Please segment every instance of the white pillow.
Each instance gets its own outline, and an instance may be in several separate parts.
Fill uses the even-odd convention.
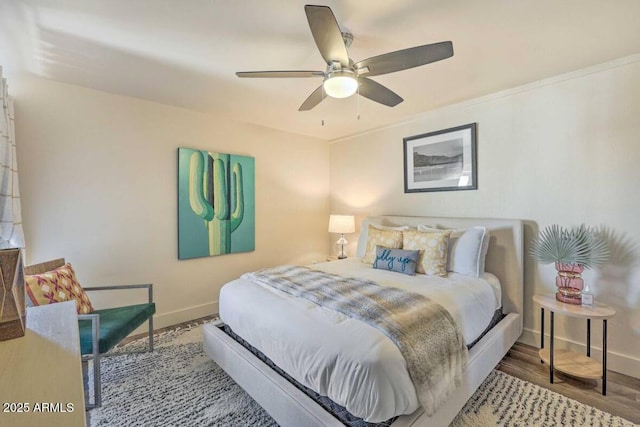
[[[413,227],[407,226],[398,226],[394,227],[390,226],[385,226],[379,223],[377,223],[369,219],[364,219],[362,222],[359,236],[358,241],[356,255],[357,257],[364,258],[366,251],[368,239],[368,229],[369,225],[379,229],[386,230],[402,231],[411,229]]]
[[[477,226],[466,229],[455,230],[451,233],[448,250],[447,270],[461,274],[479,277],[485,270],[485,261],[490,239],[489,233],[485,227]],[[423,225],[418,225],[418,231],[425,231],[440,230]]]

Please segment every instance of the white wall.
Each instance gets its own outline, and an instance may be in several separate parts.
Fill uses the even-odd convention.
[[[220,285],[247,271],[282,263],[306,263],[326,257],[328,206],[329,147],[325,141],[222,120],[192,111],[35,78],[14,79],[10,83],[11,93],[15,99],[19,173],[24,227],[27,243],[27,264],[62,257],[73,263],[82,284],[153,283],[157,310],[156,325],[160,327],[215,313]],[[177,150],[180,146],[254,156],[256,164],[256,248],[254,252],[179,261],[177,255]],[[96,305],[133,303],[147,296],[142,292],[116,295],[90,294]]]
[[[157,325],[163,326],[216,312],[219,286],[243,272],[278,263],[307,263],[325,258],[328,249],[326,228],[328,213],[431,215],[520,218],[526,220],[527,241],[548,224],[606,224],[633,245],[640,245],[640,201],[635,192],[640,179],[640,58],[635,56],[423,114],[406,123],[342,140],[328,147],[324,141],[219,119],[200,113],[35,78],[11,79],[9,88],[16,101],[18,157],[28,264],[62,256],[73,263],[83,284],[154,282],[158,310]],[[250,155],[256,157],[256,252],[182,261],[177,261],[176,148],[181,146]],[[402,138],[471,122],[478,122],[479,189],[474,191],[403,194]],[[636,256],[630,260],[619,256],[603,270],[586,274],[599,300],[615,307],[619,314],[610,321],[610,364],[616,370],[637,376],[640,371],[640,273]],[[532,294],[552,291],[555,272],[552,266],[539,266],[527,258],[525,284],[525,333],[520,340],[536,345],[539,335],[539,310],[531,302]],[[558,336],[579,346],[585,342],[584,323],[557,317]],[[93,296],[98,305],[135,302],[144,296],[122,297]],[[595,322],[592,342],[600,343],[600,326]],[[331,235],[331,252],[337,237]],[[354,245],[356,236],[347,236]]]
[[[611,228],[631,246],[640,244],[640,199],[637,194],[640,178],[640,56],[634,56],[426,113],[406,123],[338,141],[331,146],[331,212],[362,215],[383,214],[516,218],[525,220],[527,245],[539,229],[554,223],[569,225],[584,223],[591,225],[603,224]],[[478,190],[404,194],[403,179],[403,138],[472,122],[478,122]],[[594,289],[597,300],[614,306],[619,314],[609,322],[610,368],[636,376],[640,374],[640,269],[637,264],[638,256],[626,257],[623,250],[603,270],[588,272],[585,277]],[[536,346],[539,341],[540,310],[530,301],[534,293],[553,292],[555,271],[551,265],[539,266],[527,256],[525,271],[525,333],[520,340]],[[585,323],[557,316],[557,335],[573,346],[585,343]],[[601,324],[595,321],[591,343],[601,346]],[[353,243],[356,236],[348,236]]]

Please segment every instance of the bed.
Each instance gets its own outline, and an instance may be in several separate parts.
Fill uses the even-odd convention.
[[[220,312],[222,319],[231,324],[237,334],[262,351],[296,379],[323,395],[329,395],[355,413],[364,411],[370,419],[383,419],[393,413],[403,414],[394,419],[392,426],[447,426],[469,398],[522,333],[523,290],[522,225],[519,220],[384,216],[368,218],[366,222],[391,226],[427,224],[439,228],[461,229],[476,226],[486,227],[491,237],[487,253],[485,271],[490,273],[476,280],[451,274],[451,279],[467,290],[479,287],[477,281],[486,283],[484,291],[449,306],[445,297],[442,304],[461,325],[470,348],[461,383],[444,405],[431,415],[427,414],[416,401],[410,380],[393,353],[393,342],[384,343],[357,320],[327,317],[326,309],[284,299],[276,293],[254,285],[241,278],[222,287]],[[334,416],[221,329],[219,324],[207,324],[203,330],[205,351],[282,426],[321,426],[342,425]],[[364,355],[373,354],[383,355],[385,365],[373,379],[360,390],[350,391],[332,378],[313,377],[312,360],[329,355],[333,363],[350,357],[360,347],[364,348]],[[316,269],[339,274],[360,274],[392,283],[398,273],[374,271],[356,258],[316,265]],[[500,305],[505,316],[488,331],[484,331],[487,313]],[[326,322],[340,324],[340,333],[334,332],[330,338],[322,335]],[[395,284],[413,291],[410,276],[405,276]],[[483,313],[470,310],[473,300],[490,308]],[[357,335],[359,345],[349,345],[349,338]],[[350,403],[347,395],[363,395]],[[306,351],[292,344],[306,343]],[[350,375],[345,367],[341,374]],[[342,348],[345,355],[336,353]],[[292,329],[292,319],[297,319]],[[287,310],[287,316],[279,315]]]

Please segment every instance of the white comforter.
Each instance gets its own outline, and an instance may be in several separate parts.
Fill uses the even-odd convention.
[[[413,413],[419,406],[415,390],[407,371],[405,362],[400,352],[390,339],[373,327],[307,301],[244,279],[237,279],[223,286],[220,295],[220,317],[232,329],[299,382],[343,406],[354,415],[371,422],[384,421],[398,415]],[[381,284],[423,294],[436,301],[449,311],[461,328],[467,344],[471,343],[486,329],[496,309],[500,308],[500,285],[496,276],[486,273],[480,278],[450,273],[448,278],[421,275],[411,276],[376,269],[360,262],[359,257],[327,263],[315,264],[313,268],[340,275],[367,278]]]

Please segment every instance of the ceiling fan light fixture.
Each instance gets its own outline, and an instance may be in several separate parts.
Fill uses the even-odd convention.
[[[356,93],[358,86],[358,82],[354,73],[349,70],[338,70],[328,73],[323,83],[323,87],[326,94],[334,98],[346,98]]]

